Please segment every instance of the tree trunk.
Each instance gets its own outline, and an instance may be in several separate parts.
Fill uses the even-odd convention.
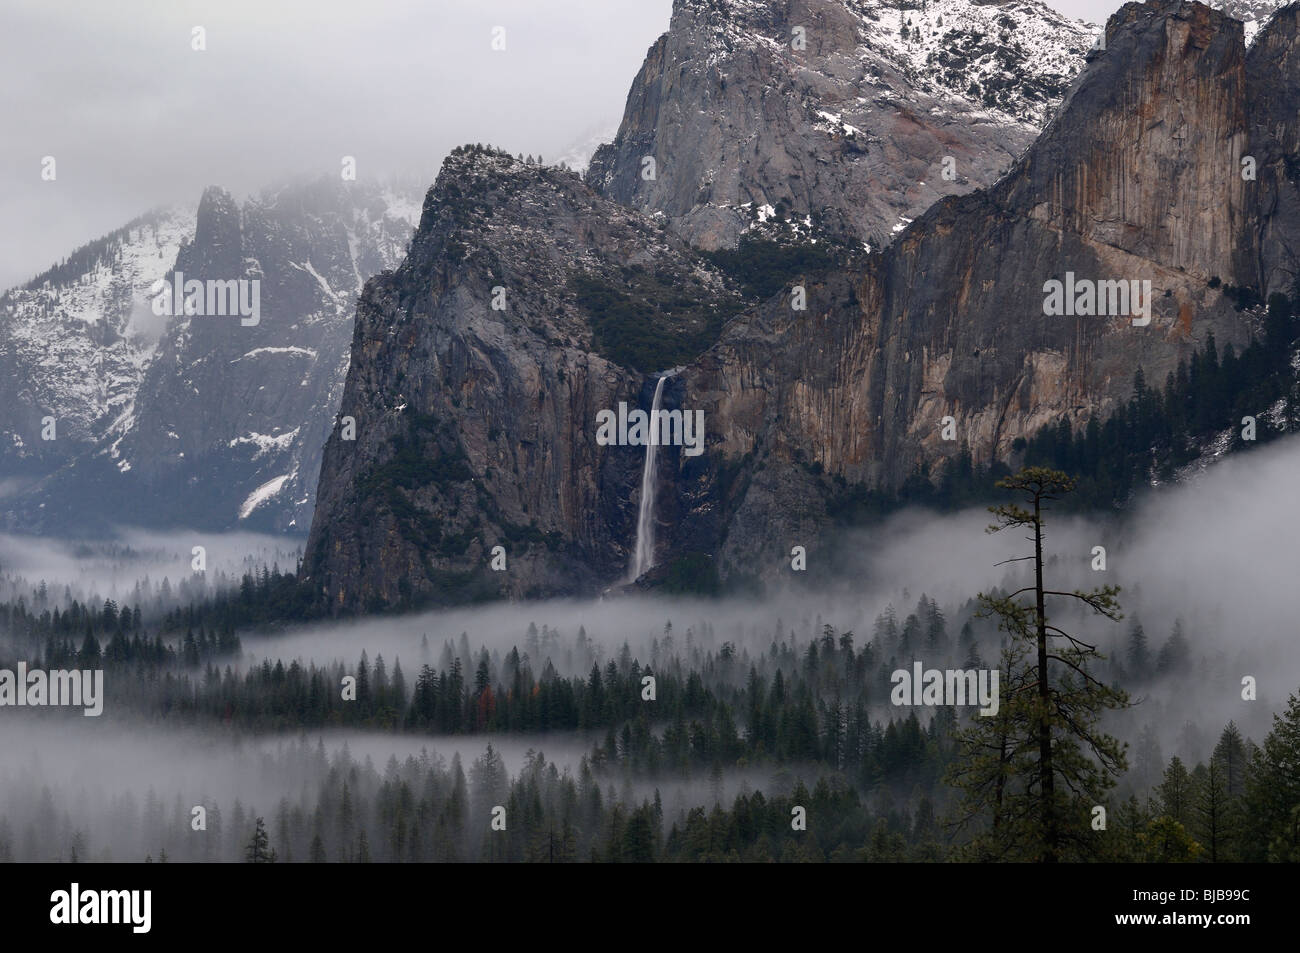
[[[1044,838],[1043,863],[1054,863],[1058,861],[1058,836],[1055,813],[1054,778],[1051,743],[1050,718],[1050,688],[1048,679],[1047,634],[1043,573],[1041,498],[1040,491],[1034,495],[1034,522],[1038,684],[1041,711],[1039,725],[1039,758],[1040,792]]]

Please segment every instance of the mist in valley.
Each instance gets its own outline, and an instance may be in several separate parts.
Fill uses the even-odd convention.
[[[217,533],[183,530],[164,532],[123,527],[113,539],[73,540],[0,534],[0,600],[26,599],[27,604],[43,608],[40,587],[44,582],[49,606],[74,599],[95,605],[109,599],[118,603],[148,601],[157,609],[172,608],[239,585],[242,574],[277,565],[282,571],[294,571],[301,554],[301,539],[245,532]],[[201,549],[202,572],[195,571],[196,548]]]
[[[1017,589],[1030,580],[1023,532],[986,533],[987,511],[951,515],[909,510],[869,530],[847,531],[818,551],[827,555],[761,598],[679,599],[652,596],[505,604],[289,626],[273,633],[240,631],[240,649],[142,680],[110,668],[103,716],[0,707],[0,857],[19,860],[240,860],[261,816],[279,860],[441,860],[556,859],[595,857],[601,824],[633,843],[642,824],[660,839],[698,829],[705,816],[740,796],[810,800],[833,812],[851,799],[908,831],[951,806],[934,772],[867,767],[834,752],[818,764],[745,748],[747,685],[787,678],[795,696],[809,686],[810,724],[849,723],[852,702],[875,723],[937,747],[969,710],[894,707],[888,675],[919,660],[929,669],[996,665],[1003,634],[975,613],[977,592]],[[1291,582],[1300,514],[1286,499],[1300,463],[1300,441],[1285,439],[1216,464],[1186,485],[1160,487],[1127,510],[1105,517],[1048,514],[1046,581],[1060,591],[1119,584],[1122,621],[1063,612],[1052,621],[1108,654],[1097,673],[1129,690],[1133,706],[1107,715],[1105,728],[1130,744],[1129,770],[1114,793],[1146,797],[1172,754],[1191,766],[1206,760],[1229,720],[1257,743],[1300,682],[1300,653],[1295,652]],[[120,548],[5,537],[0,544],[5,599],[36,607],[42,580],[49,609],[76,599],[130,601],[139,580],[154,603],[161,578],[187,579],[194,534],[125,534]],[[230,585],[262,564],[292,569],[297,552],[292,540],[238,535],[206,540],[208,569]],[[248,702],[313,672],[329,695],[308,727],[293,727],[294,712]],[[464,718],[415,703],[422,674],[452,670],[480,705]],[[582,693],[571,710],[536,712],[519,693],[544,673]],[[352,724],[340,687],[364,669],[370,689],[387,693]],[[0,666],[35,657],[32,646],[9,634],[0,643]],[[514,839],[507,849],[490,838],[493,807],[504,807]],[[717,724],[713,700],[735,698],[735,724]],[[865,688],[840,697],[856,658]],[[574,730],[529,730],[539,717],[577,726]],[[638,697],[646,672],[659,681],[659,698]],[[213,583],[198,581],[180,597],[204,598]],[[787,746],[798,725],[770,728]],[[207,830],[192,829],[197,806],[206,811]],[[621,693],[617,700],[592,703],[592,691]],[[611,712],[637,710],[634,729]],[[683,697],[707,713],[682,716]],[[1256,698],[1242,698],[1247,677],[1256,681]],[[575,819],[571,830],[555,830],[559,815]],[[1105,570],[1097,572],[1097,546],[1105,549]]]

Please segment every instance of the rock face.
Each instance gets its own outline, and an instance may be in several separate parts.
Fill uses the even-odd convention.
[[[750,321],[734,323],[717,347],[683,375],[687,404],[704,407],[719,460],[747,460],[741,476],[742,493],[702,510],[715,524],[722,571],[764,573],[795,543],[816,547],[818,516],[808,500],[826,497],[826,482],[795,463],[800,459],[849,484],[896,487],[920,465],[938,466],[965,442],[977,461],[1010,460],[1014,440],[1064,416],[1078,426],[1094,411],[1104,415],[1129,394],[1137,367],[1158,382],[1212,330],[1218,341],[1242,346],[1253,331],[1251,316],[1236,311],[1212,282],[1288,291],[1292,274],[1270,265],[1282,236],[1298,234],[1274,209],[1266,183],[1244,180],[1240,170],[1253,128],[1242,25],[1200,4],[1157,2],[1122,7],[1107,25],[1107,51],[1097,55],[1054,121],[1009,175],[990,190],[943,201],[919,219],[851,285],[842,280],[811,288],[808,314],[791,313],[786,302],[771,301]],[[1044,285],[1069,273],[1091,280],[1150,281],[1154,297],[1149,326],[1134,327],[1130,316],[1045,316]],[[1256,50],[1293,46],[1269,35],[1294,29],[1284,17],[1262,33]],[[698,531],[683,534],[666,525],[669,549],[698,546]],[[701,483],[675,478],[682,499],[699,498]],[[940,439],[944,417],[954,418],[956,441]]]
[[[635,446],[599,446],[594,438],[599,411],[646,405],[655,380],[645,374],[692,358],[717,335],[718,325],[742,303],[723,278],[681,240],[639,215],[597,195],[575,173],[525,164],[494,150],[471,147],[453,152],[430,191],[410,254],[397,270],[368,281],[359,306],[340,417],[355,420],[355,440],[336,426],[325,449],[317,510],[307,548],[304,575],[337,608],[593,590],[625,572],[635,531],[635,492],[645,450]],[[508,571],[490,569],[492,549],[502,546]]]
[[[1277,11],[1287,5],[1288,0],[1212,0],[1208,5],[1225,13],[1232,18],[1243,22],[1245,40],[1248,46],[1252,44],[1260,29]]]
[[[1290,113],[1296,26],[1293,11],[1284,11],[1261,33],[1248,58],[1240,22],[1197,3],[1156,0],[1118,10],[1106,28],[1106,49],[1093,55],[1058,114],[1010,172],[991,188],[941,200],[861,268],[805,278],[807,310],[795,310],[790,290],[731,318],[716,341],[665,385],[665,407],[704,411],[708,449],[700,457],[667,446],[660,454],[655,505],[660,569],[684,554],[709,553],[723,577],[769,576],[787,567],[791,545],[819,545],[832,492],[896,487],[923,466],[937,473],[965,444],[977,462],[1014,461],[1016,439],[1063,418],[1078,424],[1128,398],[1136,370],[1159,382],[1210,333],[1239,347],[1257,330],[1250,312],[1237,312],[1221,285],[1287,291],[1294,275],[1296,184],[1287,175],[1296,127]],[[584,189],[573,175],[521,166],[495,154],[465,154],[449,162],[428,200],[411,255],[395,273],[371,281],[362,297],[342,413],[356,415],[358,437],[352,445],[334,431],[326,452],[304,576],[339,610],[499,594],[591,591],[620,580],[632,544],[642,449],[602,447],[595,441],[594,413],[621,400],[646,408],[655,376],[600,345],[604,307],[584,309],[572,293],[582,272],[598,274],[607,293],[581,301],[617,302],[635,292],[632,264],[667,273],[660,283],[681,286],[687,300],[725,292],[726,285],[685,247],[638,214]],[[1123,303],[1119,284],[1093,285],[1107,305],[1103,313],[1047,313],[1048,281],[1136,282],[1138,298]],[[670,338],[697,342],[691,316],[669,312]],[[497,583],[486,568],[495,544],[512,560]],[[493,286],[505,287],[509,309],[494,313],[489,306]],[[1242,176],[1247,156],[1258,159],[1259,177]],[[941,439],[946,417],[957,439]]]
[[[1253,257],[1251,265],[1260,282],[1274,289],[1287,290],[1300,274],[1300,148],[1300,122],[1295,105],[1300,101],[1300,8],[1294,5],[1281,9],[1257,36],[1246,58],[1250,124],[1249,154],[1255,159],[1257,180],[1249,185],[1255,193],[1248,248]]]
[[[7,411],[0,423],[0,471],[9,482],[9,494],[26,480],[35,480],[91,450],[105,438],[107,428],[132,405],[157,337],[157,322],[152,318],[145,297],[148,289],[171,270],[181,246],[193,239],[195,210],[191,208],[154,211],[73,252],[63,264],[0,297],[0,400]],[[41,439],[44,417],[55,417],[54,440]]]
[[[596,151],[587,179],[602,192],[647,214],[662,213],[687,240],[707,249],[735,245],[742,232],[778,216],[797,232],[880,248],[938,198],[992,183],[1037,135],[1082,67],[1097,30],[1032,0],[986,3],[946,0],[923,4],[854,0],[675,0],[670,30],[654,44],[629,93],[624,119],[614,142]]]
[[[346,371],[355,303],[364,278],[401,260],[417,206],[399,190],[323,181],[279,189],[238,207],[226,192],[209,188],[196,208],[149,215],[5,298],[0,360],[12,354],[14,378],[7,380],[17,412],[1,467],[22,488],[4,499],[3,525],[23,531],[85,533],[120,525],[181,526],[200,529],[251,528],[306,532],[312,510],[321,449],[333,421]],[[257,280],[261,313],[257,325],[245,325],[239,315],[155,315],[156,280],[171,281],[175,270],[199,281]],[[57,420],[57,440],[40,440],[40,420],[49,415]]]

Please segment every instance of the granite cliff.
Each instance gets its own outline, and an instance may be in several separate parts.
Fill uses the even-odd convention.
[[[624,578],[632,545],[642,449],[597,444],[594,415],[621,402],[646,408],[658,371],[678,366],[664,388],[664,408],[704,411],[708,444],[700,457],[666,446],[658,455],[657,550],[661,567],[704,568],[722,578],[771,577],[788,568],[791,545],[817,549],[827,538],[832,497],[849,491],[890,492],[912,478],[934,479],[965,453],[978,465],[1015,462],[1022,441],[1049,424],[1077,428],[1123,403],[1139,370],[1158,383],[1210,338],[1239,349],[1261,332],[1261,317],[1235,291],[1290,291],[1295,278],[1294,94],[1295,8],[1273,17],[1247,53],[1242,23],[1199,3],[1154,0],[1122,7],[1042,134],[994,185],[938,201],[883,250],[790,275],[779,291],[756,303],[700,254],[674,236],[692,216],[649,215],[609,199],[609,181],[521,165],[491,152],[470,149],[449,160],[429,197],[411,253],[397,271],[369,282],[362,298],[342,414],[356,417],[357,440],[344,441],[337,426],[326,450],[304,577],[335,610],[476,598],[597,591]],[[1049,304],[1052,281],[1068,288],[1069,306]],[[488,567],[495,545],[510,561],[504,573]],[[652,344],[628,349],[638,327],[651,335]],[[492,311],[493,288],[505,292],[508,308]]]

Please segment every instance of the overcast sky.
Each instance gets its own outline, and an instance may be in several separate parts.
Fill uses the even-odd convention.
[[[618,120],[632,79],[648,48],[669,23],[670,0],[102,0],[2,0],[0,24],[0,290],[27,279],[81,245],[156,205],[195,201],[205,185],[219,184],[241,196],[292,175],[338,173],[342,155],[356,156],[358,178],[405,171],[432,182],[445,153],[459,143],[479,141],[550,158]],[[1071,16],[1100,21],[1120,4],[1106,0],[1054,0],[1052,5]],[[56,158],[56,181],[41,181],[41,162],[46,155]],[[492,29],[505,27],[505,51],[492,51]],[[192,29],[205,28],[206,50],[192,50]]]

